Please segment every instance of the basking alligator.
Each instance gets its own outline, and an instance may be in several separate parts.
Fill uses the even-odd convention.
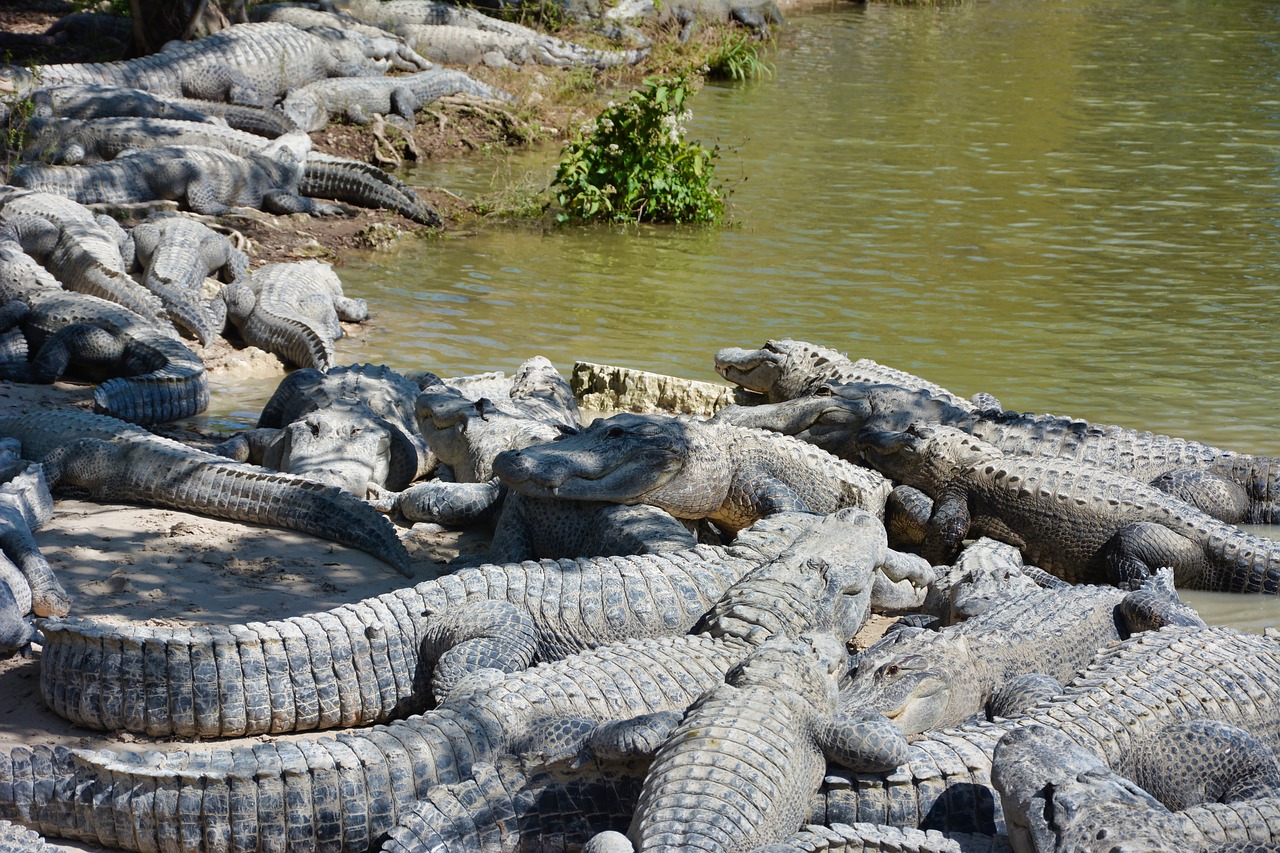
[[[149,433],[140,427],[110,417],[63,409],[0,418],[0,436],[15,438],[21,443],[23,458],[42,463],[51,488],[56,492],[83,494],[96,501],[133,502],[302,531],[369,552],[408,576],[409,558],[392,525],[364,502],[339,490],[296,477],[234,462]]]
[[[478,674],[436,709],[404,721],[320,739],[252,740],[221,748],[158,756],[45,747],[19,748],[0,758],[0,815],[53,834],[133,849],[223,847],[222,838],[242,839],[248,849],[366,850],[436,784],[460,782],[475,764],[514,750],[538,752],[548,719],[571,718],[607,724],[644,715],[682,710],[703,692],[723,682],[726,672],[760,643],[779,633],[795,637],[808,630],[847,632],[853,582],[867,582],[877,554],[856,544],[884,539],[882,525],[862,512],[848,518],[822,521],[773,562],[789,564],[788,610],[766,610],[767,624],[758,623],[759,607],[731,611],[729,630],[615,643],[503,677],[492,670]],[[753,597],[758,602],[776,600],[776,589]],[[73,802],[93,803],[92,809],[74,807]]]
[[[1276,506],[1280,493],[1280,464],[1268,457],[1241,454],[1194,441],[1064,417],[989,409],[971,411],[927,391],[890,384],[842,382],[819,386],[812,395],[772,405],[729,407],[718,412],[715,419],[746,426],[769,429],[800,437],[846,459],[856,458],[859,451],[858,434],[863,430],[903,430],[912,423],[938,424],[963,430],[999,448],[1005,455],[1058,458],[1107,467],[1163,489],[1219,518],[1232,523],[1272,523],[1280,519]]]
[[[792,511],[828,513],[847,506],[858,506],[881,516],[891,485],[873,471],[849,464],[803,442],[785,436],[692,419],[655,415],[622,414],[599,420],[556,441],[500,454],[494,461],[493,471],[509,488],[531,496],[653,504],[680,518],[708,518],[731,533],[773,512]]]
[[[1172,567],[1177,587],[1236,592],[1280,593],[1280,543],[1220,521],[1155,488],[1109,470],[1065,460],[1006,456],[993,446],[951,427],[913,426],[902,432],[863,432],[863,459],[890,478],[923,491],[935,500],[932,516],[924,522],[922,554],[937,563],[948,563],[965,538],[987,535],[1020,547],[1026,560],[1068,581],[1089,583],[1124,583],[1145,577],[1161,567]]]
[[[269,105],[291,89],[331,76],[363,76],[382,73],[391,60],[404,65],[403,58],[375,55],[369,44],[325,38],[286,24],[266,22],[236,25],[192,42],[173,41],[156,54],[118,62],[35,66],[31,71],[14,65],[0,66],[0,91],[24,93],[37,86],[73,83],[116,85],[140,89],[159,96],[181,96],[259,106]]]
[[[775,403],[809,395],[828,382],[859,382],[890,383],[909,388],[928,390],[961,409],[986,408],[996,403],[988,394],[975,395],[975,401],[965,400],[945,389],[912,374],[884,366],[870,359],[851,360],[837,351],[805,342],[788,339],[768,340],[761,349],[723,348],[715,356],[715,370],[728,381],[765,396],[768,402]]]
[[[303,261],[292,263],[274,263],[258,267],[247,278],[225,286],[222,292],[228,308],[228,319],[240,333],[246,343],[277,355],[288,364],[327,371],[334,363],[334,342],[343,335],[340,321],[362,322],[368,318],[368,308],[364,300],[345,297],[340,280],[330,265],[317,261]]]
[[[1280,767],[1269,744],[1241,729],[1206,718],[1176,725],[1150,739],[1156,742],[1147,751],[1159,782],[1196,789],[1186,802],[1171,803],[1115,771],[1095,753],[1058,730],[1037,725],[1011,730],[995,747],[992,780],[1000,794],[1013,849],[1060,853],[1097,850],[1152,851],[1174,850],[1203,852],[1273,850],[1280,841]]]
[[[1146,583],[1141,591],[1128,592],[1109,586],[1083,586],[1012,594],[993,607],[958,624],[939,630],[898,629],[858,654],[841,687],[841,708],[846,711],[877,710],[889,716],[907,735],[953,726],[983,711],[989,700],[999,695],[1003,704],[1016,703],[1017,678],[1033,673],[1065,683],[1092,660],[1098,651],[1135,633],[1165,625],[1204,626],[1201,618],[1178,600],[1167,569]]]
[[[415,403],[420,387],[384,365],[358,364],[330,368],[327,372],[307,367],[288,373],[264,406],[255,429],[226,441],[214,451],[222,455],[314,479],[364,497],[370,485],[399,491],[429,472],[436,463],[415,421]]]
[[[69,610],[71,601],[33,539],[33,532],[47,522],[53,514],[53,500],[42,467],[19,458],[9,447],[0,452],[0,476],[5,480],[0,486],[0,592],[4,593],[4,607],[0,607],[0,652],[8,652],[25,646],[33,636],[28,616],[64,616]]]
[[[291,91],[281,103],[280,109],[302,129],[309,132],[323,129],[328,123],[331,115],[343,116],[351,122],[362,125],[371,123],[373,114],[397,116],[412,126],[417,111],[427,104],[444,96],[461,93],[497,100],[511,100],[509,96],[459,70],[437,67],[414,74],[390,77],[335,78],[315,82]]]
[[[515,563],[468,568],[415,586],[318,613],[244,625],[164,628],[105,625],[82,619],[46,621],[41,688],[46,703],[60,715],[89,728],[143,732],[153,735],[243,736],[385,722],[428,707],[439,656],[455,658],[442,669],[455,670],[492,645],[486,664],[514,670],[535,661],[548,661],[629,637],[653,637],[686,633],[728,588],[757,566],[779,555],[813,519],[781,520],[746,531],[731,548],[700,546],[685,552],[641,556]],[[154,665],[159,661],[181,662],[175,667]]]
[[[301,144],[293,134],[267,144],[273,147],[242,156],[207,146],[158,146],[123,154],[107,162],[74,166],[41,166],[23,163],[13,170],[11,184],[63,195],[83,204],[105,203],[126,204],[158,200],[175,200],[184,208],[201,214],[222,214],[236,206],[246,206],[274,213],[307,213],[318,216],[347,214],[344,207],[301,195],[298,187],[305,167],[307,141]]]
[[[189,417],[207,409],[210,395],[205,364],[190,348],[120,305],[81,293],[51,289],[34,291],[22,300],[29,308],[19,319],[33,356],[27,381],[51,383],[69,372],[99,383],[93,393],[95,411],[138,424],[156,424]]]

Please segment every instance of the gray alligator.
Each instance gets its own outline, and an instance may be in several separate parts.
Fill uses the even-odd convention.
[[[1157,631],[1145,631],[1102,652],[1058,696],[1039,702],[1015,718],[967,723],[956,728],[932,732],[911,742],[908,763],[891,774],[846,774],[835,770],[827,780],[826,814],[814,816],[817,823],[862,821],[953,832],[973,832],[992,835],[1004,832],[1005,820],[990,780],[992,754],[999,739],[1009,731],[1037,723],[1058,730],[1101,757],[1115,771],[1128,774],[1123,759],[1132,745],[1171,725],[1205,717],[1240,727],[1274,745],[1280,733],[1280,643],[1276,639],[1219,627],[1197,628],[1170,627]]]
[[[716,414],[717,420],[778,431],[803,438],[843,458],[857,457],[859,432],[865,429],[896,431],[915,423],[939,424],[963,430],[999,448],[1004,454],[1065,459],[1107,467],[1163,489],[1221,519],[1234,523],[1271,523],[1276,519],[1277,498],[1280,494],[1280,464],[1271,458],[1237,453],[1195,441],[1053,415],[1023,413],[993,409],[977,411],[961,408],[927,391],[886,384],[843,382],[820,386],[812,395],[774,404],[725,408]]]
[[[56,853],[56,848],[46,842],[38,833],[7,821],[0,821],[0,847],[9,853]]]
[[[42,120],[63,118],[84,120],[112,116],[130,116],[185,120],[196,122],[206,121],[208,117],[200,110],[181,105],[138,88],[97,83],[73,83],[58,85],[42,85],[28,94],[34,108],[33,119]]]
[[[659,748],[650,767],[627,836],[606,832],[590,840],[583,853],[624,853],[665,850],[748,851],[785,838],[800,829],[825,776],[828,760],[859,772],[892,771],[906,759],[907,741],[883,716],[839,715],[835,679],[847,656],[842,639],[820,634],[793,639],[781,634],[766,641],[726,674],[724,684],[698,698]]]
[[[97,501],[133,502],[306,532],[368,552],[408,575],[409,558],[392,525],[364,502],[344,492],[300,478],[234,462],[152,434],[142,428],[110,417],[71,410],[56,410],[0,418],[0,435],[18,439],[25,459],[42,463],[51,488],[57,493],[79,493]]]
[[[651,0],[628,0],[610,8],[604,15],[606,20],[625,21],[636,19],[652,19],[663,25],[674,25],[679,27],[678,40],[683,43],[687,41],[700,25],[707,23],[723,25],[737,23],[747,27],[762,36],[767,35],[770,26],[785,24],[784,16],[774,0],[680,0],[658,3]]]
[[[298,184],[300,194],[314,198],[327,199],[368,208],[392,210],[414,222],[431,227],[442,227],[443,221],[438,212],[409,186],[379,167],[353,159],[330,156],[313,151],[308,154],[303,175]]]
[[[1015,681],[1028,673],[1047,676],[1061,683],[1069,680],[1103,649],[1139,631],[1158,628],[1163,625],[1204,626],[1202,618],[1179,601],[1167,569],[1133,593],[1108,586],[1083,586],[1009,594],[993,607],[958,624],[935,631],[908,628],[897,630],[857,654],[853,667],[841,683],[841,709],[847,711],[875,710],[886,714],[908,735],[950,727],[984,711],[993,697],[999,696],[1006,717],[1010,706],[1020,700],[1012,693],[1021,686]],[[1140,607],[1134,624],[1128,614]]]
[[[630,506],[604,502],[579,501],[529,497],[518,493],[507,493],[503,499],[486,559],[493,562],[546,558],[604,556],[657,553],[687,549],[697,544],[697,536],[685,524],[658,507],[646,505]]]
[[[595,422],[552,443],[502,453],[493,462],[493,471],[509,488],[531,496],[653,504],[680,518],[708,518],[731,533],[772,512],[793,511],[828,513],[847,506],[858,506],[881,516],[891,485],[873,471],[850,464],[803,442],[784,436],[693,419],[656,415],[621,414]]]
[[[291,91],[280,104],[280,109],[302,129],[309,132],[324,129],[332,115],[344,116],[350,122],[362,125],[369,124],[374,114],[398,117],[409,125],[413,125],[416,113],[424,105],[446,95],[462,93],[490,99],[509,101],[511,97],[461,71],[439,67],[409,75],[373,78],[338,78],[318,81]]]
[[[307,477],[364,497],[371,485],[399,491],[430,472],[436,463],[415,421],[415,403],[420,387],[384,365],[356,364],[329,368],[328,372],[304,367],[287,375],[264,406],[255,429],[226,441],[214,451],[232,458]]]
[[[629,637],[654,637],[686,633],[727,588],[757,566],[781,553],[813,519],[780,520],[745,532],[731,548],[700,546],[685,552],[635,557],[525,562],[471,568],[325,612],[243,625],[173,628],[105,625],[84,619],[46,620],[41,689],[47,704],[59,714],[82,726],[154,735],[245,736],[385,722],[430,707],[432,678],[443,672],[463,673],[479,662],[514,671],[534,661],[548,661]],[[154,662],[182,661],[175,669]]]
[[[300,195],[299,186],[305,167],[305,156],[310,144],[308,137],[290,134],[268,143],[261,151],[242,156],[207,146],[159,146],[123,154],[107,162],[73,166],[42,166],[22,163],[12,171],[11,184],[63,195],[82,204],[127,204],[159,200],[175,200],[184,209],[204,214],[222,214],[239,205],[276,213],[306,213],[318,216],[347,214],[347,208]]]
[[[845,632],[853,593],[838,577],[867,579],[874,554],[850,546],[850,540],[884,538],[881,524],[861,512],[856,517],[822,521],[773,562],[791,564],[789,594],[798,606],[776,616],[767,630],[753,632],[742,625],[756,612],[734,612],[735,632],[756,638],[751,643],[733,634],[704,633],[614,643],[503,677],[491,670],[473,676],[436,709],[407,720],[321,739],[252,740],[220,748],[156,756],[123,752],[18,747],[0,759],[0,815],[55,835],[132,849],[207,848],[228,837],[243,839],[249,849],[286,849],[286,842],[300,848],[363,851],[392,827],[435,784],[460,782],[475,764],[512,751],[538,751],[547,720],[572,717],[604,725],[642,715],[678,711],[723,680],[729,669],[775,632],[795,636],[810,630]],[[93,803],[94,809],[74,808],[76,802]]]
[[[80,293],[52,289],[35,291],[22,299],[29,308],[20,319],[21,328],[34,355],[26,381],[52,383],[68,372],[98,383],[93,392],[95,411],[137,424],[157,424],[189,417],[207,409],[210,394],[204,361],[185,345],[118,304]]]
[[[924,492],[935,500],[932,514],[924,523],[922,554],[937,563],[948,563],[966,537],[988,535],[1019,547],[1028,561],[1068,581],[1088,583],[1125,583],[1145,577],[1161,567],[1172,567],[1177,587],[1237,592],[1280,593],[1280,544],[1220,521],[1158,489],[1109,470],[1065,460],[1004,456],[997,448],[953,427],[912,426],[904,432],[862,432],[863,459],[887,476]]]
[[[208,347],[221,332],[226,321],[226,303],[217,294],[207,299],[200,293],[207,277],[216,276],[223,282],[231,282],[246,274],[248,269],[248,255],[233,246],[227,237],[187,217],[175,215],[154,215],[132,228],[137,263],[143,270],[142,284],[160,298],[170,319],[179,327]]]
[[[750,391],[764,395],[768,402],[775,403],[809,395],[826,383],[853,382],[887,383],[909,388],[927,390],[962,409],[985,408],[999,404],[987,394],[976,395],[973,401],[963,399],[948,390],[912,374],[882,365],[870,359],[851,360],[837,351],[809,343],[790,339],[770,340],[760,349],[723,348],[715,354],[715,370],[727,380]]]
[[[275,354],[290,365],[326,370],[334,364],[334,342],[343,335],[340,321],[362,322],[369,317],[365,300],[345,297],[340,280],[330,265],[316,261],[268,264],[257,268],[245,279],[225,286],[222,291],[228,310],[228,320],[239,332],[245,343]]]
[[[0,538],[0,652],[9,652],[26,647],[34,635],[29,616],[64,616],[70,609],[70,599],[34,540],[33,533],[52,517],[53,499],[42,469],[39,465],[20,459],[14,451],[6,446],[0,454]]]
[[[36,86],[77,83],[112,85],[144,90],[155,95],[185,97],[258,106],[268,105],[291,89],[329,76],[364,76],[382,73],[396,57],[388,56],[364,42],[327,38],[286,24],[265,22],[232,26],[207,37],[189,42],[171,42],[156,54],[119,62],[35,66],[30,70],[11,65],[0,66],[0,90],[23,94]]]
[[[1189,803],[1173,805],[1152,795],[1140,784],[1114,771],[1101,757],[1060,731],[1039,725],[1011,730],[995,747],[992,780],[1000,794],[1013,850],[1023,853],[1084,853],[1088,851],[1194,851],[1198,853],[1273,850],[1280,841],[1280,769],[1270,744],[1244,730],[1212,720],[1197,720],[1173,726],[1152,739],[1159,743],[1158,774],[1176,785],[1195,786],[1197,795]]]
[[[10,233],[28,254],[40,261],[65,289],[84,293],[117,303],[160,326],[159,316],[163,309],[160,300],[130,277],[115,237],[94,214],[82,205],[56,193],[34,192],[12,188],[0,188],[0,231]]]

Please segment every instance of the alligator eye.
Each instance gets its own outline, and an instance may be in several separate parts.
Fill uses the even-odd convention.
[[[618,427],[611,427],[606,432],[606,438],[615,439],[622,438],[626,433],[625,429]]]

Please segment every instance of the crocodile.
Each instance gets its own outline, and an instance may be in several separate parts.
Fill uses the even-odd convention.
[[[22,299],[29,308],[19,321],[34,357],[26,380],[50,384],[70,372],[98,383],[93,392],[95,412],[139,424],[155,424],[186,418],[205,411],[210,399],[208,377],[203,360],[185,345],[116,303],[77,292],[49,289],[32,292]]]
[[[304,367],[287,374],[263,408],[255,429],[224,442],[214,450],[221,455],[314,479],[364,497],[370,485],[401,491],[414,481],[429,474],[436,463],[415,421],[415,403],[420,387],[384,365],[356,364],[332,367],[327,371]]]
[[[340,321],[362,322],[369,317],[365,300],[345,297],[340,279],[330,265],[317,261],[264,264],[242,280],[224,286],[222,293],[227,305],[228,319],[246,343],[274,354],[290,365],[326,370],[334,364],[334,342],[343,335]]]
[[[810,395],[827,382],[863,382],[895,384],[905,387],[927,390],[962,409],[985,408],[999,405],[990,395],[979,394],[972,400],[966,400],[942,387],[909,373],[885,366],[866,358],[855,361],[832,349],[793,339],[770,339],[761,349],[724,348],[715,353],[715,370],[728,381],[749,391],[763,395],[767,402],[775,403]]]
[[[912,423],[938,424],[963,430],[999,448],[1006,455],[1061,458],[1110,468],[1166,490],[1225,521],[1236,523],[1272,523],[1280,518],[1276,502],[1280,494],[1280,463],[1270,458],[1221,449],[1201,442],[1060,416],[989,409],[976,411],[960,408],[926,390],[862,382],[842,382],[819,386],[811,396],[774,404],[722,408],[716,419],[799,436],[845,459],[857,457],[859,432],[864,429],[902,430]]]
[[[790,564],[792,608],[773,614],[769,629],[738,631],[754,639],[709,631],[675,637],[636,639],[609,644],[508,675],[485,669],[458,686],[439,707],[408,719],[319,739],[251,740],[181,753],[148,756],[127,751],[19,747],[0,757],[0,815],[51,834],[131,849],[221,849],[229,838],[243,839],[246,849],[304,849],[365,850],[435,785],[460,782],[477,761],[491,761],[508,751],[538,751],[537,735],[555,718],[588,720],[603,725],[644,715],[681,711],[706,690],[723,682],[726,672],[774,633],[796,636],[811,630],[842,630],[853,590],[838,577],[866,583],[874,554],[850,546],[850,540],[885,535],[878,521],[863,512],[850,519],[823,519],[773,562]],[[755,611],[731,616],[740,624]]]
[[[1000,694],[1007,711],[1018,677],[1036,673],[1064,683],[1092,660],[1098,651],[1140,631],[1171,625],[1204,626],[1202,618],[1179,601],[1167,569],[1150,579],[1140,591],[1129,592],[1110,586],[1077,585],[1066,589],[1036,590],[1008,595],[998,605],[955,625],[935,631],[909,628],[895,631],[856,655],[855,663],[841,683],[841,708],[847,712],[874,710],[886,714],[907,735],[949,727],[985,710],[993,696]],[[1135,607],[1143,607],[1137,624],[1130,623],[1129,614]]]
[[[514,670],[533,661],[550,661],[628,637],[653,637],[686,633],[725,591],[758,565],[779,555],[813,519],[781,517],[746,531],[731,547],[699,546],[684,552],[655,555],[514,563],[466,568],[410,587],[323,612],[241,625],[160,628],[140,625],[114,626],[77,618],[45,621],[41,693],[50,708],[80,726],[151,734],[211,737],[243,736],[374,724],[428,708],[438,658],[459,647],[442,669],[456,671],[491,641],[510,635],[486,663]],[[523,648],[532,658],[516,657]],[[176,668],[158,662],[180,661]]]
[[[317,216],[347,215],[347,207],[299,195],[299,184],[305,168],[305,156],[311,142],[305,135],[289,134],[272,141],[260,151],[242,156],[207,146],[161,146],[125,153],[108,162],[71,166],[47,166],[24,163],[14,169],[10,180],[13,185],[64,195],[82,204],[128,204],[160,200],[175,200],[182,209],[213,215],[227,213],[232,207],[245,206],[278,214],[305,213]]]
[[[15,438],[21,443],[23,458],[43,464],[50,487],[55,493],[83,495],[92,500],[126,502],[200,513],[230,520],[274,526],[309,533],[368,552],[409,576],[409,558],[392,525],[364,502],[344,492],[297,477],[235,462],[153,434],[138,426],[108,416],[61,408],[0,418],[0,436]]]
[[[765,641],[726,674],[724,684],[704,694],[691,706],[654,755],[627,834],[602,833],[583,846],[584,853],[623,853],[666,850],[747,851],[783,839],[800,829],[825,776],[828,760],[860,772],[892,771],[906,759],[907,742],[885,717],[841,714],[837,711],[836,677],[847,657],[842,641],[830,635],[803,635],[796,640],[782,634]]]
[[[770,513],[791,510],[828,513],[845,506],[859,506],[881,516],[891,485],[875,472],[844,462],[811,445],[786,436],[682,417],[623,413],[597,421],[553,442],[498,454],[492,470],[510,489],[532,496],[653,504],[680,518],[707,518],[731,533]]]
[[[327,126],[331,115],[341,115],[354,124],[365,125],[371,122],[373,114],[397,116],[411,126],[414,122],[416,112],[425,105],[443,96],[461,93],[495,100],[510,101],[511,97],[459,70],[436,67],[416,74],[371,78],[335,78],[315,82],[291,91],[280,104],[280,109],[302,129],[309,132],[320,130]]]
[[[211,344],[225,326],[226,304],[218,295],[204,300],[200,291],[207,277],[216,276],[223,282],[231,282],[246,274],[248,269],[248,256],[232,245],[227,236],[185,216],[155,214],[132,228],[137,263],[143,270],[142,284],[160,298],[170,319],[206,346]]]
[[[1037,725],[1014,729],[1000,739],[994,750],[992,781],[1000,795],[1012,847],[1018,851],[1198,851],[1226,851],[1273,850],[1280,841],[1280,769],[1271,746],[1243,729],[1205,718],[1169,727],[1152,738],[1158,775],[1178,786],[1197,788],[1191,801],[1172,805],[1148,791],[1144,785],[1114,771],[1105,760],[1061,731]]]
[[[159,319],[163,309],[160,300],[129,276],[117,242],[101,221],[84,206],[58,194],[0,187],[0,231],[11,233],[26,252],[37,260],[67,289],[115,302],[160,326],[167,325]]]
[[[1220,521],[1162,491],[1116,472],[1067,460],[1006,456],[993,446],[955,428],[914,425],[901,432],[863,431],[863,459],[883,474],[926,493],[936,501],[923,536],[922,554],[938,564],[948,563],[965,537],[987,535],[1018,546],[1027,561],[1073,583],[1126,583],[1146,577],[1160,567],[1173,567],[1176,587],[1235,592],[1280,593],[1280,543]]]
[[[368,44],[353,40],[337,40],[282,23],[265,22],[234,25],[209,36],[189,42],[170,42],[159,52],[131,60],[105,63],[47,64],[27,69],[12,65],[0,65],[0,92],[23,94],[38,86],[80,83],[122,86],[143,90],[161,97],[186,97],[256,106],[267,106],[293,88],[331,76],[366,76],[383,73],[395,58]]]
[[[1127,775],[1123,759],[1131,745],[1170,725],[1207,717],[1245,729],[1274,748],[1280,732],[1280,644],[1275,637],[1250,634],[1226,627],[1169,627],[1156,631],[1145,631],[1105,649],[1056,696],[1037,703],[1016,717],[991,721],[971,721],[952,729],[932,731],[910,743],[908,762],[890,774],[846,774],[833,767],[826,782],[826,813],[815,815],[814,823],[862,821],[952,832],[1003,834],[1006,821],[990,779],[992,755],[998,740],[1011,730],[1037,724],[1056,729],[1103,758],[1112,769]]]

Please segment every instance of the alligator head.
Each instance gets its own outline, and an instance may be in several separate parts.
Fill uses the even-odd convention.
[[[1014,850],[1093,851],[1120,851],[1124,853],[1154,853],[1178,848],[1179,821],[1148,792],[1111,770],[1106,763],[1061,732],[1044,726],[1016,727],[1001,738],[994,750],[992,781],[1000,794],[1011,844]]]
[[[395,482],[391,475],[393,456],[393,437],[399,437],[398,444],[407,444],[400,431],[364,406],[335,406],[312,412],[282,428],[279,444],[279,461],[272,467],[340,488],[363,498],[370,483],[387,484],[388,488],[405,488],[408,482]],[[412,448],[398,447],[402,462],[410,462],[407,470],[417,472],[417,458]]]
[[[623,414],[596,421],[580,430],[568,431],[553,442],[499,454],[493,464],[494,473],[515,491],[534,497],[555,497],[623,503],[655,503],[678,517],[697,518],[711,514],[721,506],[731,472],[726,464],[715,464],[706,451],[691,422],[670,416]]]
[[[921,629],[899,628],[856,655],[853,666],[841,682],[842,710],[877,710],[892,720],[904,735],[912,735],[958,723],[967,713],[955,719],[948,712],[955,680],[949,668],[919,651],[920,639],[948,643],[947,654],[968,656],[964,637],[945,639],[939,634]]]
[[[860,431],[854,439],[862,462],[890,479],[919,489],[932,496],[936,496],[941,487],[952,481],[961,472],[973,466],[1002,458],[1002,453],[995,447],[954,427],[928,425],[913,423],[905,431],[883,430],[870,426]]]
[[[755,350],[736,348],[723,348],[715,355],[715,369],[725,379],[750,391],[764,394],[769,402],[779,402],[810,394],[817,387],[830,379],[839,379],[837,365],[847,363],[847,358],[836,351],[805,342],[783,339],[767,341],[763,348]]]
[[[498,454],[553,440],[561,434],[561,426],[500,409],[487,398],[471,400],[457,390],[441,383],[423,388],[416,401],[416,417],[421,431],[432,450],[443,463],[450,466],[458,482],[486,482],[494,476],[493,465]]]

